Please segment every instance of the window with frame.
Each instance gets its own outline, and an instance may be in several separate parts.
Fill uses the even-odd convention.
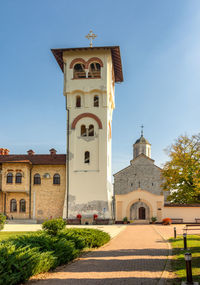
[[[84,155],[84,162],[85,164],[89,164],[90,162],[90,152],[88,151],[86,151]]]
[[[86,78],[85,65],[81,63],[78,63],[74,65],[73,72],[74,79],[82,78]]]
[[[99,96],[95,95],[94,98],[94,107],[99,107]]]
[[[38,185],[41,184],[41,180],[40,173],[39,175],[38,173],[34,175],[34,184]]]
[[[95,62],[94,62],[90,64],[89,69],[88,78],[100,78],[101,76],[101,67],[99,63]]]
[[[88,132],[88,136],[94,136],[94,126],[93,125],[89,125]]]
[[[10,204],[10,212],[17,212],[17,203],[16,199],[11,199]]]
[[[81,107],[81,97],[80,96],[76,96],[76,107],[79,108]]]
[[[13,175],[10,171],[7,175],[7,177],[6,181],[8,184],[12,184],[13,182]]]
[[[81,125],[81,136],[83,137],[87,136],[87,132],[86,127],[85,125]]]
[[[15,182],[16,183],[18,184],[19,182],[19,184],[22,183],[22,174],[20,173],[16,173]]]
[[[60,175],[58,174],[54,174],[53,179],[53,184],[59,185],[60,183]]]
[[[26,201],[23,199],[21,199],[20,202],[20,212],[26,212]]]

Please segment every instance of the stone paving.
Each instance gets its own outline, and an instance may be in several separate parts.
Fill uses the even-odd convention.
[[[163,284],[161,277],[166,264],[169,252],[169,245],[160,235],[167,237],[173,236],[173,226],[165,227],[167,226],[141,225],[135,225],[133,226],[128,226],[122,231],[106,245],[83,256],[70,264],[57,268],[57,270],[51,273],[45,273],[33,278],[27,284],[46,285],[44,284],[54,285],[71,284],[75,285],[112,284],[133,284],[137,285],[150,284]]]

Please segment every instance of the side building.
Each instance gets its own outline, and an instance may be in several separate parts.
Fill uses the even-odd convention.
[[[66,154],[56,154],[56,149],[51,149],[49,154],[35,154],[33,150],[29,150],[26,155],[11,154],[10,156],[8,149],[0,149],[0,213],[4,213],[8,218],[19,219],[31,219],[40,221],[51,218],[62,217],[65,193],[66,189]]]

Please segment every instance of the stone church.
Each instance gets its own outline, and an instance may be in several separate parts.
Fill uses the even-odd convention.
[[[133,158],[130,162],[129,166],[114,174],[114,184],[115,206],[115,217],[116,221],[122,221],[126,216],[132,223],[149,223],[152,217],[156,218],[158,222],[162,222],[162,219],[167,217],[171,218],[174,223],[179,222],[194,222],[200,219],[200,205],[179,205],[167,203],[167,192],[162,191],[162,184],[163,180],[161,170],[159,167],[154,164],[154,160],[151,157],[151,144],[144,138],[142,129],[140,138],[133,144]]]
[[[151,157],[151,145],[148,140],[144,138],[142,130],[141,137],[137,140],[133,146],[133,158],[130,162],[129,166],[114,174],[114,188],[116,208],[116,220],[123,220],[124,217],[126,217],[130,220],[148,222],[153,216],[157,217],[158,221],[162,219],[162,208],[165,198],[161,186],[162,182],[161,169],[154,164],[154,160]]]

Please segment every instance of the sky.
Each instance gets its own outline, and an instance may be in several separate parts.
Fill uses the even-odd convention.
[[[9,148],[11,153],[20,154],[32,149],[37,153],[48,153],[50,148],[54,147],[60,153],[66,153],[66,119],[65,100],[63,94],[63,74],[51,52],[51,48],[87,47],[89,43],[85,36],[91,28],[98,36],[94,42],[94,46],[119,45],[121,52],[124,82],[116,84],[115,95],[116,107],[113,114],[112,149],[113,174],[128,165],[133,156],[132,152],[133,144],[140,136],[140,126],[144,124],[144,135],[152,145],[152,157],[157,165],[162,166],[169,158],[164,150],[175,141],[178,136],[184,134],[190,135],[199,133],[200,119],[200,0],[194,0],[100,0],[78,0],[74,1],[68,0],[0,0],[0,147]]]

